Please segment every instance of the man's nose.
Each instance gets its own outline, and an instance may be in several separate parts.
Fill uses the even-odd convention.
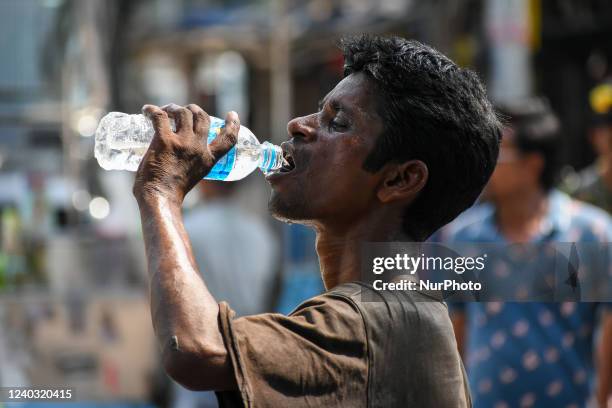
[[[302,138],[308,141],[313,141],[316,137],[316,114],[311,114],[311,115],[302,117],[298,117],[293,119],[288,123],[287,128],[288,133],[291,137],[298,138]]]

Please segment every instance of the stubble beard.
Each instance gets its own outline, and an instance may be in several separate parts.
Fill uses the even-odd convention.
[[[283,193],[279,193],[272,190],[268,205],[268,210],[272,216],[280,221],[288,223],[305,223],[311,218],[309,209],[307,196],[303,187],[301,184],[296,186],[290,191],[286,191]]]

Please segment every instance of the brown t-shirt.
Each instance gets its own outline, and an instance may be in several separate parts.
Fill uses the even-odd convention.
[[[220,304],[220,323],[224,340],[233,365],[238,391],[217,393],[221,407],[409,407],[425,408],[470,407],[471,403],[464,370],[459,355],[447,309],[444,303],[426,294],[412,291],[400,292],[380,292],[363,283],[355,282],[341,285],[302,304],[288,316],[277,314],[264,314],[234,319],[233,313],[225,302]]]

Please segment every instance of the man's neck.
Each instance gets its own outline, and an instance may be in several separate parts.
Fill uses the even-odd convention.
[[[350,225],[326,225],[317,227],[316,246],[322,277],[327,290],[344,283],[361,280],[360,268],[362,244],[369,242],[410,241],[411,239],[403,233],[400,214],[392,215],[392,210],[385,213],[382,209],[371,214],[365,219]]]
[[[542,220],[545,216],[548,210],[548,199],[546,193],[541,189],[538,188],[531,191],[524,192],[515,195],[511,197],[507,197],[495,203],[496,209],[496,222],[501,233],[511,242],[527,242],[539,233]]]

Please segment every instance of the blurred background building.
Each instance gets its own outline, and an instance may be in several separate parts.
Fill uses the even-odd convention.
[[[236,109],[244,123],[262,140],[282,141],[286,136],[286,122],[292,117],[314,111],[320,98],[342,77],[343,59],[335,44],[341,36],[365,32],[402,35],[431,44],[462,65],[476,69],[485,79],[494,100],[503,101],[538,94],[548,96],[563,125],[562,159],[568,170],[585,168],[595,157],[586,137],[590,114],[587,94],[594,85],[610,75],[612,52],[612,3],[605,0],[269,0],[0,0],[0,222],[1,226],[0,279],[0,331],[0,385],[31,384],[79,384],[87,398],[109,401],[139,401],[163,406],[167,398],[159,372],[147,308],[147,288],[139,216],[131,195],[132,173],[103,171],[93,158],[94,133],[98,120],[108,111],[138,112],[143,104],[196,103],[217,117]],[[248,212],[266,219],[281,240],[283,253],[275,294],[270,303],[276,311],[288,312],[304,299],[322,290],[312,232],[302,227],[275,223],[266,214],[268,187],[259,173],[244,181],[233,199]],[[195,192],[186,202],[186,211],[199,200]]]

